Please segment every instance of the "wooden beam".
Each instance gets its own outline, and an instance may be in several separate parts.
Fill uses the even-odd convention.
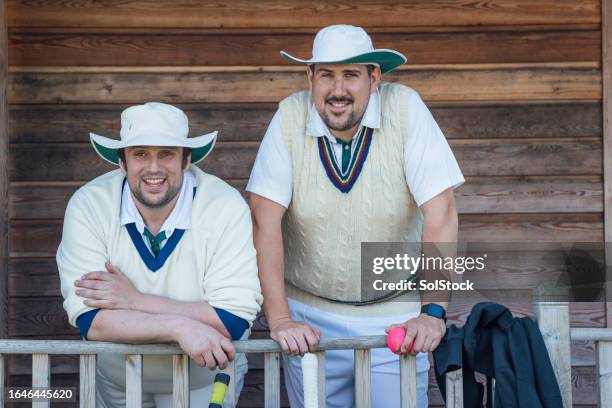
[[[523,213],[513,214],[493,213],[459,214],[459,237],[461,242],[568,242],[568,238],[576,242],[601,242],[603,238],[603,215],[599,213]],[[11,225],[11,259],[22,258],[54,258],[60,241],[62,228],[61,219],[51,220],[34,219],[30,220],[12,220]],[[10,328],[23,327],[28,333],[46,326],[50,322],[28,321],[17,321],[11,320],[21,312],[17,312],[25,303],[16,310],[10,310],[9,317]],[[18,299],[16,293],[11,295],[10,299]],[[32,286],[29,290],[40,287],[38,282],[36,286]],[[27,301],[39,301],[40,299],[30,299]]]
[[[446,374],[446,403],[448,408],[463,408],[463,377],[462,368],[457,370]]]
[[[80,376],[79,387],[80,397],[79,404],[79,408],[96,408],[96,362],[97,356],[93,353],[88,355],[79,355],[79,372]]]
[[[265,379],[264,384],[265,390],[264,395],[266,408],[280,408],[280,391],[281,387],[280,380],[280,353],[265,353],[264,357],[265,365],[264,373]]]
[[[596,343],[597,361],[597,375],[598,397],[599,407],[607,407],[612,406],[612,361],[610,358],[610,353],[612,353],[612,342],[602,341]]]
[[[280,2],[276,0],[223,0],[209,3],[196,0],[185,0],[178,2],[166,2],[133,0],[94,2],[71,2],[63,0],[42,0],[38,1],[11,1],[9,10],[11,27],[64,27],[87,28],[91,27],[158,28],[280,28],[284,27],[301,28],[317,28],[349,21],[353,24],[366,27],[455,26],[470,26],[539,24],[590,24],[600,22],[599,0],[538,0],[490,0],[483,2],[468,0],[415,0],[408,2],[391,2],[383,0],[368,1],[342,0],[331,3],[325,0]]]
[[[48,388],[50,385],[50,358],[48,354],[40,353],[34,353],[32,356],[32,388]],[[50,408],[50,400],[40,400],[37,402],[32,402],[32,408]]]
[[[544,138],[530,140],[516,139],[451,140],[450,145],[464,175],[469,177],[504,176],[508,177],[529,176],[597,176],[602,174],[602,144],[600,138]],[[87,181],[117,168],[100,158],[89,143],[69,143],[57,144],[35,143],[11,144],[10,153],[12,157],[8,171],[10,179],[15,182],[46,182]],[[202,162],[201,169],[223,179],[248,179],[260,144],[256,142],[224,142],[217,142],[211,155]]]
[[[355,381],[355,408],[371,408],[371,349],[354,349]]]
[[[536,315],[539,327],[547,349],[560,389],[563,402],[563,408],[572,408],[571,356],[570,323],[569,302],[540,301],[540,298],[534,304],[534,311]]]
[[[0,386],[3,390],[4,389],[8,373],[5,369],[6,361],[4,360],[7,360],[3,354],[0,354]],[[5,400],[4,399],[4,392],[0,392],[0,407],[4,407]]]
[[[6,5],[5,0],[0,0],[0,338],[8,338],[8,322],[7,315],[8,293],[7,285],[8,279],[8,228],[9,224],[8,205],[8,156],[9,146],[8,123],[8,98],[7,94],[8,84],[7,30]]]
[[[604,177],[604,206],[605,242],[612,243],[612,0],[602,0],[602,77],[603,93],[602,97],[603,129]],[[609,272],[606,282],[607,316],[607,327],[612,327],[612,285],[610,281],[612,277]],[[606,250],[606,265],[612,264],[612,251]]]
[[[324,350],[316,353],[318,363],[317,367],[318,367],[317,381],[318,385],[318,395],[319,399],[318,401],[319,407],[326,407],[326,368],[325,363],[326,359]]]
[[[602,177],[597,175],[585,176],[504,176],[466,177],[466,183],[454,193],[459,214],[496,213],[599,213],[603,212],[603,186]],[[9,209],[13,220],[46,220],[63,218],[68,201],[72,194],[86,182],[80,181],[38,182],[11,182],[9,187],[11,191]],[[228,183],[244,194],[248,179],[224,179]],[[47,295],[55,295],[59,293],[59,288],[47,288]],[[11,296],[24,296],[12,286]],[[29,292],[30,287],[26,285],[24,289]],[[26,280],[25,276],[16,278]]]
[[[400,403],[402,408],[417,408],[417,380],[416,357],[411,355],[400,356]]]
[[[140,354],[128,354],[126,357],[126,408],[142,408],[142,378],[143,370],[142,366],[143,356]]]
[[[12,67],[9,86],[9,101],[15,104],[74,103],[117,104],[140,103],[147,100],[155,100],[171,103],[225,103],[278,102],[295,91],[308,88],[304,67],[265,67],[261,66],[241,67],[196,67],[67,67],[26,68]],[[485,103],[509,103],[569,101],[599,101],[601,97],[601,73],[598,62],[594,63],[575,62],[571,63],[529,64],[497,64],[429,65],[411,66],[385,75],[385,80],[414,87],[426,102]]]
[[[189,356],[185,354],[173,355],[173,408],[189,408],[190,404],[189,373]]]
[[[293,55],[310,55],[314,33],[242,33],[186,34],[150,33],[128,34],[94,33],[68,33],[46,34],[28,32],[22,33],[10,32],[9,37],[9,65],[14,66],[94,66],[102,61],[111,61],[114,66],[179,66],[202,65],[207,66],[232,65],[292,65],[280,56],[279,50],[290,50]],[[520,27],[513,27],[511,31],[493,32],[481,31],[449,34],[445,33],[411,32],[372,33],[372,39],[377,48],[390,48],[408,55],[412,64],[505,63],[519,62],[599,61],[601,57],[600,30],[550,31],[519,31]]]
[[[432,114],[447,139],[492,139],[602,137],[602,113],[600,101],[552,104],[510,104],[493,106],[445,105],[438,103],[429,103]],[[119,136],[121,111],[130,106],[125,104],[98,104],[94,105],[72,104],[57,104],[29,105],[10,105],[9,118],[9,134],[11,143],[60,143],[89,142],[89,131],[115,138]],[[260,142],[278,106],[273,103],[256,103],[224,104],[182,104],[178,106],[188,115],[190,134],[197,135],[219,130],[218,142],[255,141]],[[599,199],[599,206],[603,207],[603,199]],[[600,191],[603,185],[599,182]]]

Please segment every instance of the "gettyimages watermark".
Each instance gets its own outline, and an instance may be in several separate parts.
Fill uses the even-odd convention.
[[[436,279],[429,281],[424,279],[416,280],[411,280],[417,272],[425,270],[448,271],[459,275],[463,275],[467,271],[477,270],[481,271],[485,269],[486,254],[476,257],[453,256],[448,254],[444,256],[440,255],[429,256],[422,253],[416,257],[405,252],[388,257],[375,257],[372,261],[372,274],[381,275],[390,270],[403,271],[410,274],[410,279],[402,279],[396,282],[387,282],[382,278],[373,280],[373,289],[378,291],[385,290],[418,290],[422,291],[433,290],[474,290],[474,282],[466,281],[456,281],[449,279]]]
[[[605,262],[605,253],[612,254],[612,244],[594,243],[393,243],[371,242],[361,244],[361,298],[358,303],[368,303],[386,300],[401,301],[414,301],[417,294],[426,294],[431,301],[447,301],[451,295],[492,301],[555,301],[594,302],[603,301],[606,286],[612,287],[612,267]]]

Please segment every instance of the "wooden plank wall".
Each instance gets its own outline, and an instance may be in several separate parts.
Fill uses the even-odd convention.
[[[128,105],[154,99],[176,104],[188,111],[193,135],[220,128],[219,143],[203,167],[243,190],[260,141],[278,101],[295,90],[307,87],[303,68],[287,64],[278,54],[281,48],[300,56],[309,56],[314,33],[325,24],[348,23],[363,26],[372,34],[376,47],[397,49],[407,55],[410,63],[386,78],[418,89],[447,136],[468,182],[457,191],[462,241],[579,241],[600,242],[604,240],[603,205],[601,26],[601,0],[491,0],[483,3],[465,0],[415,0],[405,4],[380,0],[327,2],[323,1],[223,0],[209,4],[192,0],[169,2],[126,0],[118,1],[8,0],[10,135],[10,193],[9,336],[16,338],[74,338],[76,332],[68,327],[61,303],[54,254],[60,238],[63,212],[70,194],[86,181],[112,168],[98,159],[88,142],[88,131],[116,136],[119,128],[119,112]],[[578,406],[596,405],[593,343],[574,343],[573,352],[574,403]],[[239,406],[263,407],[263,357],[254,355]],[[572,304],[572,325],[578,327],[605,327],[605,303]],[[74,382],[79,363],[74,356],[52,357],[53,383]],[[30,366],[29,358],[12,358],[10,372],[13,384],[27,384]],[[453,321],[463,321],[475,300],[456,299],[450,312]],[[531,304],[508,303],[518,315],[532,315]],[[433,380],[429,397],[434,406],[442,402]],[[253,337],[266,337],[265,322],[260,318]]]
[[[8,41],[7,37],[8,33],[6,22],[6,1],[0,0],[0,163],[6,163],[8,159],[9,149],[8,110],[9,110],[7,98],[8,80]],[[8,244],[9,232],[9,214],[8,207],[9,198],[8,194],[9,186],[9,181],[8,170],[6,166],[0,166],[0,299],[7,299],[8,291],[8,266],[9,248]],[[2,301],[0,305],[0,338],[8,338],[8,317],[7,302]],[[4,363],[0,360],[0,369],[4,367]]]
[[[612,242],[612,217],[609,216],[612,211],[612,0],[602,0],[602,78],[603,90],[602,94],[604,151],[604,214],[606,214],[605,221],[605,242]],[[612,327],[612,276],[609,273],[606,286],[606,298],[608,301],[606,307],[607,323],[607,327]],[[612,263],[607,259],[612,259],[612,250],[606,248],[606,264]]]

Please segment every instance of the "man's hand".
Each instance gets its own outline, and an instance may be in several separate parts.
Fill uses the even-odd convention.
[[[143,294],[137,290],[128,278],[109,262],[105,262],[106,272],[100,271],[88,273],[82,276],[80,280],[75,281],[75,287],[82,288],[75,291],[77,295],[85,298],[84,303],[86,306],[103,309],[113,309],[136,310],[136,305]]]
[[[406,327],[406,335],[400,349],[399,354],[404,355],[409,353],[415,355],[420,352],[432,352],[437,348],[446,331],[446,326],[443,320],[424,314],[422,314],[417,317],[400,324],[395,324],[388,327],[384,330],[387,332],[396,327]],[[411,350],[410,345],[414,339],[414,343]]]
[[[270,323],[270,335],[281,347],[283,351],[291,355],[303,355],[309,352],[314,353],[320,340],[320,330],[312,327],[308,323],[301,321],[294,321],[289,318],[275,321]]]
[[[206,367],[213,371],[217,366],[222,369],[226,368],[229,362],[234,360],[235,356],[235,350],[232,342],[212,327],[201,323],[194,320],[185,318],[177,327],[176,336],[176,340],[183,351],[191,357],[199,367]]]

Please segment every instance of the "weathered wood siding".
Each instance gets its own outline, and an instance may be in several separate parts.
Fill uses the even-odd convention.
[[[112,168],[96,156],[88,141],[88,131],[118,136],[120,111],[129,105],[157,99],[184,107],[190,118],[192,135],[220,129],[219,143],[203,167],[243,190],[260,141],[280,99],[307,84],[301,67],[290,65],[277,53],[282,49],[308,57],[314,33],[325,24],[346,23],[364,26],[372,35],[376,46],[397,49],[407,55],[410,63],[386,77],[419,90],[452,145],[468,183],[456,191],[462,241],[600,241],[604,239],[601,36],[601,0],[494,0],[483,2],[460,0],[415,0],[406,4],[381,0],[324,2],[224,0],[209,4],[193,0],[170,2],[125,0],[119,1],[7,0],[10,121],[10,161],[6,164],[10,181],[9,336],[16,338],[74,338],[77,332],[68,326],[61,302],[54,254],[60,239],[63,213],[69,196],[84,182]],[[581,406],[596,405],[595,360],[592,343],[582,342],[573,345],[574,404]],[[263,407],[263,356],[253,356],[239,406]],[[573,327],[605,327],[605,302],[571,305]],[[79,382],[75,375],[80,363],[75,356],[51,357],[52,384]],[[32,367],[28,357],[13,357],[10,366],[11,383],[26,384]],[[452,321],[463,321],[475,301],[459,298],[451,306]],[[526,303],[509,303],[518,315],[533,315],[532,306]],[[442,401],[433,379],[429,398],[434,406]],[[265,322],[258,320],[253,337],[267,336]],[[530,287],[529,277],[520,277],[525,289]]]

